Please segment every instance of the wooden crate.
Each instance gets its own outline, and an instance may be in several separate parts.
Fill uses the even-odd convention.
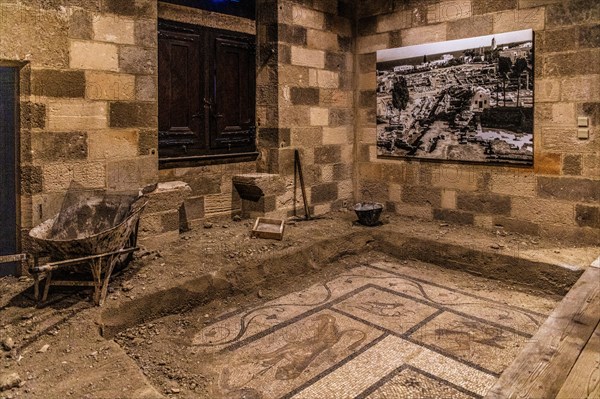
[[[282,240],[284,231],[285,224],[283,220],[258,217],[256,221],[252,230],[252,235],[259,238],[273,239]]]

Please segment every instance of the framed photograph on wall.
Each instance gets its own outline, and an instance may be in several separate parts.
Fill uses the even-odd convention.
[[[393,157],[496,164],[533,165],[534,50],[532,29],[377,51],[377,152],[379,157]]]

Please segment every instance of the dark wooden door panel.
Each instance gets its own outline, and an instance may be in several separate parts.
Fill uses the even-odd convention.
[[[18,118],[17,113],[17,70],[13,68],[0,67],[0,255],[14,254],[18,252],[17,225],[17,162],[16,151]],[[17,264],[0,264],[0,276],[15,273]]]
[[[202,126],[204,118],[201,100],[203,90],[201,79],[201,63],[200,46],[201,38],[195,34],[171,32],[161,32],[159,40],[159,131],[161,144],[166,145],[200,148],[206,147],[202,135]]]
[[[214,120],[213,124],[211,146],[216,148],[248,146],[254,138],[253,130],[254,126],[254,46],[246,40],[229,37],[217,37],[214,42],[215,48],[214,66],[215,70],[214,95],[215,111],[212,116]]]

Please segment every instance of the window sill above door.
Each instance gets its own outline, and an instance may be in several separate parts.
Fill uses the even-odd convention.
[[[254,151],[252,152],[245,152],[221,154],[199,155],[168,157],[159,158],[159,169],[165,169],[191,167],[206,166],[212,165],[234,163],[251,162],[256,160],[259,156],[259,152]]]

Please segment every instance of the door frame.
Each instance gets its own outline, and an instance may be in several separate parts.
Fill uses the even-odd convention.
[[[14,161],[15,165],[14,178],[15,184],[14,188],[15,198],[15,240],[16,254],[22,251],[22,219],[21,204],[22,196],[21,189],[22,185],[21,180],[22,173],[21,154],[21,141],[23,137],[21,133],[22,126],[21,123],[21,93],[22,77],[28,73],[21,70],[28,64],[24,62],[0,60],[0,67],[12,69],[14,74],[14,96],[15,100],[14,113]],[[16,262],[14,269],[15,275],[22,275],[24,271],[20,262]]]

